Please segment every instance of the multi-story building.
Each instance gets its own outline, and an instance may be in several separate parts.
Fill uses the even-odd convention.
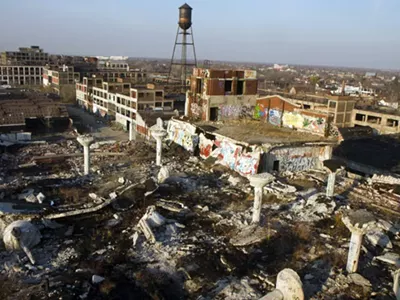
[[[129,64],[124,61],[113,61],[109,60],[105,61],[103,60],[99,60],[97,63],[98,69],[101,70],[124,70],[129,71]]]
[[[103,79],[104,78],[94,77],[83,77],[82,82],[83,83],[76,83],[76,97],[78,105],[86,110],[93,112],[93,100],[92,96],[93,91],[93,87],[102,87]]]
[[[46,87],[51,87],[58,95],[62,95],[67,89],[71,89],[75,90],[75,83],[80,81],[80,73],[74,71],[74,67],[70,66],[62,65],[64,66],[57,66],[45,67],[43,70],[43,85]]]
[[[195,68],[190,80],[191,84],[191,88],[187,95],[185,110],[185,115],[194,118],[201,119],[205,121],[214,121],[227,118],[239,118],[243,112],[244,114],[247,107],[255,106],[257,97],[258,81],[256,77],[256,71],[250,70],[227,70],[205,69]]]
[[[43,66],[48,62],[49,58],[48,54],[43,52],[44,51],[37,46],[32,46],[29,48],[19,48],[19,51],[6,51],[1,53],[0,60],[0,82],[4,83],[11,86],[37,86],[42,85],[42,80]]]
[[[39,48],[39,46],[31,46],[30,48],[24,47],[19,48],[19,51],[6,51],[1,53],[1,65],[10,65],[15,66],[19,65],[34,66],[38,65],[45,66],[49,61],[49,57],[48,53],[43,52],[43,49]]]
[[[4,82],[8,85],[13,86],[37,86],[42,85],[42,80],[43,66],[16,66],[18,65],[10,66],[0,66],[0,82]]]
[[[84,76],[83,83],[76,83],[76,97],[78,105],[88,110],[101,116],[114,119],[127,129],[131,124],[136,126],[136,115],[138,111],[168,111],[172,113],[174,101],[173,99],[165,99],[163,89],[157,89],[154,85],[150,84],[145,87],[132,86],[131,82],[127,82],[120,78],[117,82],[107,82],[100,78],[96,77],[88,78]]]

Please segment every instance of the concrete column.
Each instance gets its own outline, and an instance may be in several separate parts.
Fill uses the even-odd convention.
[[[84,147],[84,175],[88,175],[90,172],[90,145],[94,142],[94,138],[92,136],[88,135],[82,135],[77,138],[77,139],[80,144]]]
[[[357,271],[360,252],[362,244],[362,242],[363,234],[360,233],[356,231],[352,231],[349,248],[348,258],[347,262],[346,269],[349,273],[353,273]]]
[[[274,180],[275,178],[271,174],[267,173],[259,173],[261,174],[250,175],[248,178],[250,182],[250,185],[254,187],[254,191],[255,195],[253,210],[252,220],[252,224],[259,224],[261,215],[262,202],[263,192],[263,187]]]
[[[342,221],[351,232],[351,237],[350,241],[348,258],[347,262],[346,269],[349,273],[353,273],[357,271],[359,258],[363,235],[373,226],[376,224],[376,220],[372,214],[366,210],[349,211],[347,214],[343,216]]]
[[[157,129],[159,130],[152,130],[152,136],[155,138],[156,142],[156,164],[157,166],[161,166],[162,154],[162,143],[163,137],[164,139],[167,134],[167,132],[166,131],[162,129]]]
[[[132,120],[130,123],[129,130],[129,141],[133,141],[136,140],[136,132],[133,127],[134,127],[133,124]]]
[[[331,172],[330,174],[329,172],[328,179],[326,192],[326,196],[329,197],[333,197],[334,195],[334,191],[336,176],[336,172]]]

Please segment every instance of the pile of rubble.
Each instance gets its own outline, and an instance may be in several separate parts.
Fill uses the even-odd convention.
[[[158,162],[154,146],[143,142],[107,143],[88,143],[89,153],[120,153],[124,155],[89,157],[89,174],[84,175],[83,147],[73,140],[43,145],[27,145],[7,158],[16,162],[13,167],[32,162],[32,157],[53,153],[57,155],[79,152],[80,156],[64,159],[70,169],[61,171],[46,169],[48,162],[41,160],[39,165],[46,172],[46,176],[13,176],[4,164],[2,171],[10,175],[4,180],[0,209],[0,233],[5,246],[0,252],[0,299],[13,299],[29,294],[38,298],[97,299],[181,299],[292,299],[294,293],[298,299],[356,299],[393,297],[398,290],[400,227],[398,217],[385,210],[374,210],[374,198],[367,202],[368,192],[375,191],[376,186],[348,177],[342,170],[335,173],[312,170],[307,172],[288,174],[284,177],[261,174],[244,178],[224,167],[211,165],[171,145],[164,145]],[[388,191],[395,203],[396,196]],[[74,176],[64,176],[68,172]]]

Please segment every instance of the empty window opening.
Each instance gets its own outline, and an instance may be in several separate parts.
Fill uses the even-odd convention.
[[[373,124],[379,124],[381,123],[381,119],[380,117],[372,116],[368,116],[367,118],[367,122]]]
[[[199,77],[199,79],[196,79],[196,93],[198,94],[202,93],[202,81]]]
[[[365,116],[366,115],[357,113],[355,118],[357,122],[358,121],[365,121]]]
[[[387,119],[387,126],[392,127],[398,127],[399,124],[399,120],[391,119]]]
[[[232,90],[232,80],[225,80],[224,88],[225,94],[230,94]]]
[[[336,108],[337,103],[335,101],[331,101],[330,103],[329,101],[329,108]]]
[[[244,81],[238,81],[237,84],[237,95],[243,95],[244,87]]]

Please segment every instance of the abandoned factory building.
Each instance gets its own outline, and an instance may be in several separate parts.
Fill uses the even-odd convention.
[[[191,85],[190,91],[188,92],[185,110],[185,115],[192,118],[207,121],[214,121],[224,119],[238,118],[252,113],[252,107],[255,106],[257,97],[258,81],[256,77],[256,71],[250,70],[222,70],[194,68],[193,73],[190,79]]]

